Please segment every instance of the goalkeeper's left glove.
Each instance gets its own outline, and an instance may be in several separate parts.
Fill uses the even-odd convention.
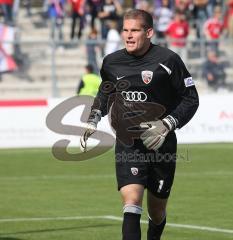
[[[82,152],[86,152],[87,150],[87,141],[90,136],[97,130],[97,125],[101,118],[101,111],[97,109],[93,109],[91,112],[87,122],[85,131],[83,135],[81,136],[80,141],[80,148]]]
[[[143,142],[143,143],[149,150],[153,150],[155,151],[159,149],[162,145],[163,144],[168,133],[176,128],[177,124],[177,120],[172,117],[173,116],[168,115],[167,117],[161,120],[146,122],[141,123],[140,126],[143,129],[147,128],[146,129],[140,136],[140,138]]]

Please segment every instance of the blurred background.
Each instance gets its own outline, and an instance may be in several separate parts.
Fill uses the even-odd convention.
[[[140,8],[151,12],[154,18],[154,28],[156,33],[153,42],[170,48],[180,54],[196,82],[200,94],[212,92],[228,92],[232,90],[233,76],[233,0],[222,1],[218,0],[154,0],[149,1],[143,0],[9,0],[0,0],[0,95],[1,99],[22,98],[28,98],[69,97],[75,95],[80,80],[85,72],[85,65],[92,64],[97,75],[101,64],[103,56],[122,47],[120,41],[120,30],[122,26],[122,14],[129,8]]]

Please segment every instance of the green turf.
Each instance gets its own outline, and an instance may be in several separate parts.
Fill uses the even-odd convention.
[[[0,150],[0,219],[49,217],[96,216],[108,215],[121,216],[121,203],[119,195],[116,189],[116,183],[114,169],[113,150],[95,159],[82,162],[63,162],[55,160],[48,149],[27,149],[25,150]],[[176,175],[173,189],[168,206],[168,222],[228,229],[233,229],[233,190],[232,186],[233,178],[233,149],[232,144],[206,144],[202,145],[179,145],[179,156]],[[81,220],[69,220],[57,221],[51,220],[43,221],[11,222],[0,222],[0,240],[102,240],[120,240],[121,225],[120,221],[101,219],[83,219]],[[233,234],[178,228],[167,226],[163,238],[165,240],[222,240],[233,239]],[[143,239],[146,239],[146,225],[142,223]],[[146,205],[144,211],[142,219],[146,220]]]

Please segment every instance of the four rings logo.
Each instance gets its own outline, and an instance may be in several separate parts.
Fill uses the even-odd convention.
[[[144,92],[134,91],[122,91],[121,94],[124,100],[138,102],[145,102],[147,100],[147,96]]]

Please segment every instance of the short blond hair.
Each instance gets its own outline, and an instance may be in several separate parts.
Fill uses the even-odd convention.
[[[124,20],[129,19],[142,19],[143,23],[142,24],[142,28],[143,26],[144,30],[149,30],[147,29],[153,28],[153,19],[150,13],[147,12],[143,10],[139,9],[134,9],[127,11],[124,15]]]

